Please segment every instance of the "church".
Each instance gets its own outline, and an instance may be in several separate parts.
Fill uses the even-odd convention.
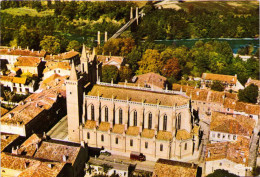
[[[167,90],[154,90],[151,88],[138,87],[108,83],[101,82],[102,68],[102,63],[98,62],[94,49],[91,55],[86,53],[85,47],[83,44],[82,54],[80,60],[80,65],[76,68],[72,62],[71,74],[66,83],[67,110],[68,122],[68,130],[69,140],[75,142],[79,142],[83,141],[91,147],[102,148],[114,154],[125,155],[129,156],[131,152],[139,152],[144,154],[147,159],[156,160],[160,158],[171,159],[181,159],[196,157],[201,147],[200,142],[200,127],[195,124],[191,102],[190,98],[184,95],[180,95]]]

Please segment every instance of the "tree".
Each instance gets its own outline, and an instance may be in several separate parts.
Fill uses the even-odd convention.
[[[66,49],[68,51],[70,51],[74,49],[74,50],[79,52],[81,48],[81,44],[77,41],[75,40],[71,40],[73,41],[70,41]]]
[[[133,72],[137,72],[136,71],[138,68],[138,61],[140,61],[142,56],[142,52],[138,49],[140,48],[135,47],[127,56],[126,59],[126,64],[127,62],[130,66]]]
[[[119,77],[121,82],[124,82],[125,80],[129,81],[131,79],[132,75],[132,70],[127,66],[121,66],[119,72]]]
[[[105,82],[110,83],[113,78],[113,82],[117,82],[118,76],[118,74],[119,72],[117,67],[113,65],[106,65],[102,67],[102,82]]]
[[[177,58],[173,58],[168,60],[167,61],[163,68],[162,73],[165,77],[170,78],[170,77],[179,78],[180,68],[178,61],[178,59]]]
[[[213,81],[213,84],[211,85],[211,89],[217,91],[224,91],[225,88],[223,84],[219,81]]]
[[[206,176],[208,177],[240,177],[236,175],[228,172],[228,171],[220,169],[215,170],[213,173],[212,173],[208,175]]]
[[[40,47],[48,52],[52,54],[56,54],[60,52],[60,48],[61,48],[60,44],[60,40],[58,39],[53,36],[44,36],[43,40],[41,41],[40,42]]]
[[[141,60],[141,61],[138,62],[139,67],[139,71],[138,69],[137,74],[143,74],[151,72],[158,73],[160,73],[161,70],[163,65],[162,60],[161,60],[159,52],[157,50],[147,49],[144,54]]]
[[[239,101],[250,103],[255,103],[257,102],[258,92],[258,87],[256,85],[252,84],[251,84],[243,90],[239,90],[238,95]]]

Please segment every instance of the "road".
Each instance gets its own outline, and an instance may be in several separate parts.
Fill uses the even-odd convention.
[[[63,140],[68,141],[68,130],[67,115],[61,119],[47,134],[49,136],[53,139]]]

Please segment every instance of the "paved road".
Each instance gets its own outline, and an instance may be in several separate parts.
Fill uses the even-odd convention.
[[[143,161],[143,162],[131,160],[129,157],[117,155],[112,154],[111,156],[107,156],[101,155],[100,154],[99,159],[105,159],[111,161],[122,162],[132,164],[136,164],[136,168],[135,169],[143,170],[148,171],[154,172],[153,171],[155,163],[156,162],[150,161]]]
[[[68,138],[68,129],[67,116],[63,117],[47,134],[49,136],[53,139],[66,140],[67,142]]]

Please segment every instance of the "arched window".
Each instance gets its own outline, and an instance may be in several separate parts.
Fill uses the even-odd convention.
[[[148,146],[148,142],[145,142],[145,147],[147,150]]]
[[[151,129],[152,127],[152,113],[150,111],[148,121],[148,129]]]
[[[108,122],[108,107],[106,105],[105,110],[105,122]]]
[[[160,144],[160,151],[163,151],[163,144]]]
[[[130,146],[133,146],[133,140],[131,138],[130,142]]]
[[[181,113],[179,113],[178,116],[177,126],[177,130],[179,130],[181,127]]]
[[[123,112],[121,108],[119,110],[119,124],[122,124],[123,122]]]
[[[134,126],[137,126],[137,111],[135,109],[134,114]]]
[[[184,150],[187,150],[187,143],[185,143]]]
[[[88,131],[87,135],[87,139],[90,139],[90,133]]]
[[[92,103],[91,108],[91,120],[94,120],[94,105]]]
[[[118,144],[118,138],[116,138],[115,141],[116,144]]]
[[[101,140],[103,143],[104,139],[104,135],[101,135]]]
[[[165,113],[163,120],[163,130],[166,131],[167,129],[167,115]]]

